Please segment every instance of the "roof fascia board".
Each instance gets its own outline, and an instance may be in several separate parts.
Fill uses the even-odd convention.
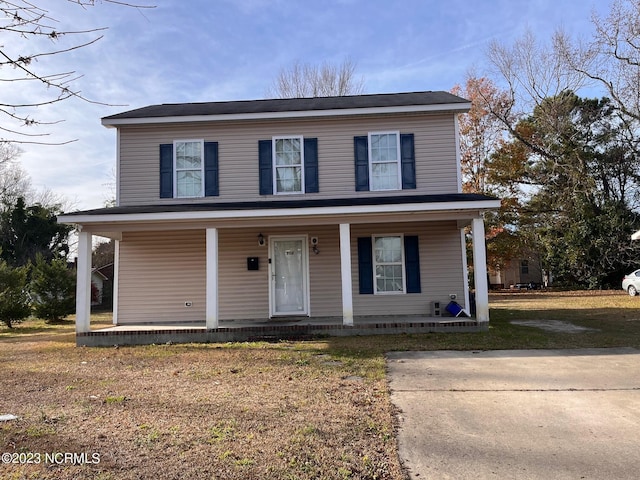
[[[303,217],[291,216],[284,218],[268,218],[268,227],[290,227],[294,221],[297,227],[304,228],[323,226],[335,226],[339,223],[347,223],[353,226],[358,225],[375,223],[379,224],[442,221],[453,221],[467,225],[475,218],[480,217],[485,210],[450,210],[435,212],[412,212],[401,214],[345,215],[339,217],[331,216],[323,216]],[[251,218],[253,219],[204,220],[157,222],[122,222],[105,225],[101,224],[84,224],[79,226],[83,231],[99,236],[104,236],[104,229],[117,230],[121,236],[126,232],[134,232],[200,230],[213,227],[223,229],[246,228],[253,228],[264,229],[266,224],[263,218]]]
[[[281,218],[289,216],[308,216],[370,214],[428,212],[458,210],[490,210],[499,208],[501,200],[483,200],[481,201],[446,202],[398,204],[366,206],[359,205],[351,206],[327,207],[282,208],[274,209],[206,211],[194,211],[118,214],[94,215],[80,215],[68,214],[58,216],[58,222],[72,224],[88,224],[126,222],[146,222],[169,221],[202,220],[244,219],[259,218]]]
[[[380,107],[319,110],[286,111],[278,112],[266,112],[202,115],[150,117],[138,118],[102,119],[102,125],[109,127],[116,127],[122,125],[132,125],[155,124],[191,122],[250,120],[306,118],[338,116],[370,115],[381,114],[408,113],[451,111],[464,112],[470,109],[471,103],[458,103]]]

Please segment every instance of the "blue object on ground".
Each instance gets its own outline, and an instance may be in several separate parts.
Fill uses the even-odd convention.
[[[467,316],[462,307],[462,306],[457,303],[458,302],[451,301],[445,308],[449,313],[455,317],[457,317],[461,315]]]

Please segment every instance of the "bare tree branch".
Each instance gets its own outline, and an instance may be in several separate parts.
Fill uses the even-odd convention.
[[[497,106],[500,108],[491,107],[492,112],[503,124],[509,133],[523,142],[534,152],[549,158],[554,157],[554,153],[546,150],[519,132],[517,127],[518,122],[536,110],[539,119],[553,125],[559,118],[557,109],[563,106],[548,99],[554,99],[558,102],[562,102],[564,92],[578,91],[585,83],[585,77],[567,64],[554,45],[540,45],[529,31],[510,48],[497,42],[491,44],[488,57],[496,72],[507,85],[507,98]]]
[[[603,18],[595,14],[591,17],[596,32],[589,42],[574,41],[562,32],[557,32],[554,41],[563,59],[572,69],[604,87],[618,109],[626,115],[640,121],[640,0],[615,0],[607,17]]]
[[[0,31],[7,38],[11,38],[28,45],[29,39],[46,38],[55,43],[67,38],[75,38],[79,40],[68,46],[40,51],[35,53],[22,53],[12,52],[7,45],[0,45],[0,72],[3,68],[12,67],[12,73],[4,71],[0,82],[22,82],[26,81],[38,83],[43,87],[44,98],[26,102],[0,101],[0,118],[16,125],[7,125],[0,120],[0,131],[12,136],[6,136],[0,133],[0,142],[33,143],[43,143],[49,145],[60,145],[74,140],[58,142],[35,142],[32,137],[45,136],[47,134],[34,134],[24,131],[23,127],[43,126],[55,124],[60,121],[45,121],[32,117],[28,112],[34,108],[54,104],[73,98],[92,104],[113,106],[113,104],[90,98],[72,85],[84,76],[72,70],[57,73],[43,72],[37,64],[39,59],[63,56],[94,44],[103,38],[99,33],[107,29],[107,27],[87,29],[71,29],[57,28],[58,20],[54,18],[44,6],[39,5],[33,0],[0,0],[0,20],[4,16]],[[85,9],[101,3],[110,4],[137,9],[150,9],[156,6],[117,0],[66,0]],[[86,40],[86,36],[93,37]]]
[[[354,95],[362,93],[364,89],[364,80],[355,78],[355,64],[347,58],[340,66],[333,65],[326,62],[321,65],[302,64],[298,61],[290,68],[281,70],[273,84],[266,92],[268,97],[277,98],[299,98],[320,97]]]

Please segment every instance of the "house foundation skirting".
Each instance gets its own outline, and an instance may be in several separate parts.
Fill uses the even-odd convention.
[[[130,327],[122,330],[117,328],[86,332],[76,334],[76,346],[102,346],[141,345],[175,343],[208,343],[258,341],[303,340],[326,337],[405,334],[479,332],[488,330],[488,322],[479,322],[474,319],[452,319],[450,320],[433,320],[398,322],[370,322],[363,324],[347,325],[339,324],[259,325],[208,329],[204,327],[174,327],[168,326],[160,328],[149,326]]]

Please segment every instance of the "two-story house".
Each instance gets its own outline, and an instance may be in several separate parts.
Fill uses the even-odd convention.
[[[457,115],[468,110],[471,103],[443,91],[333,97],[154,105],[102,118],[103,125],[117,129],[117,207],[65,214],[58,220],[79,226],[77,318],[77,334],[89,333],[91,248],[93,234],[116,239],[114,298],[114,323],[118,325],[201,325],[210,333],[239,320],[267,321],[312,319],[337,322],[347,330],[366,318],[385,317],[385,323],[440,314],[432,305],[446,305],[452,297],[469,312],[469,296],[464,228],[471,225],[475,275],[476,322],[485,325],[489,318],[483,211],[499,207],[499,201],[489,196],[462,193],[457,136]]]

